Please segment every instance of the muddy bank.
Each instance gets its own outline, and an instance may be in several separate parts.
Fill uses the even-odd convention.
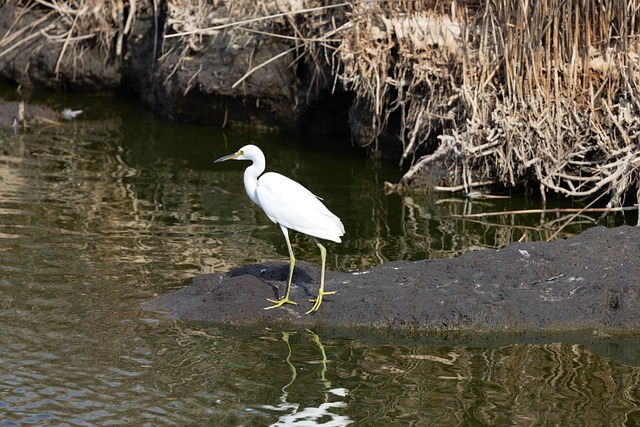
[[[556,241],[512,244],[502,249],[471,252],[457,258],[383,264],[370,270],[347,273],[327,271],[326,286],[337,293],[326,298],[318,312],[312,315],[304,314],[312,305],[306,300],[317,292],[320,271],[309,263],[299,262],[295,272],[292,299],[301,305],[272,310],[262,310],[268,304],[264,299],[280,296],[285,288],[288,266],[283,262],[271,262],[238,268],[227,273],[200,275],[184,288],[158,297],[144,304],[147,310],[167,310],[170,316],[178,319],[236,326],[276,325],[387,328],[402,330],[481,330],[485,331],[600,328],[610,330],[640,329],[640,227],[625,226],[611,229],[602,227],[593,228],[574,238]]]
[[[612,207],[633,204],[640,194],[640,157],[636,138],[640,133],[639,72],[624,72],[637,61],[639,8],[612,1],[609,16],[615,35],[593,11],[602,7],[598,1],[592,0],[577,8],[570,3],[541,2],[528,13],[523,13],[519,1],[501,0],[497,2],[441,2],[418,4],[410,1],[385,2],[305,3],[290,1],[266,2],[257,7],[255,1],[215,2],[193,7],[187,0],[118,2],[73,0],[63,9],[55,3],[10,1],[0,4],[0,79],[19,83],[25,87],[137,93],[144,104],[162,116],[185,122],[299,132],[350,132],[353,141],[373,157],[398,160],[405,175],[397,182],[387,186],[388,191],[404,191],[406,187],[434,187],[440,191],[466,191],[483,186],[540,191],[543,198],[554,193],[583,198],[608,193]]]
[[[0,33],[5,35],[0,41],[0,80],[16,83],[24,87],[85,92],[135,92],[143,104],[161,116],[181,122],[302,132],[348,132],[348,110],[353,100],[353,95],[333,91],[334,81],[329,64],[298,60],[301,53],[292,48],[292,42],[271,37],[240,33],[218,31],[202,40],[164,37],[175,33],[172,8],[180,8],[179,4],[171,4],[156,10],[148,6],[138,9],[125,35],[116,27],[110,29],[111,22],[92,22],[91,34],[64,42],[68,30],[55,12],[45,7],[24,8],[10,3],[0,4]],[[230,19],[226,7],[213,8],[209,12],[214,14],[216,22]],[[102,38],[109,40],[121,37],[120,54],[113,43],[101,43]],[[98,35],[100,25],[108,34]],[[80,9],[70,8],[69,13],[80,13]],[[265,23],[264,31],[271,31]]]

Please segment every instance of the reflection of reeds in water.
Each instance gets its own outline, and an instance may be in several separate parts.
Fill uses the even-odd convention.
[[[351,406],[359,422],[386,420],[409,424],[414,420],[420,420],[421,425],[595,425],[621,425],[638,411],[637,388],[639,369],[620,365],[593,353],[586,346],[554,343],[543,345],[511,345],[490,349],[467,347],[421,346],[411,347],[387,345],[359,347],[353,357],[353,364],[340,364],[337,369],[343,383],[359,382],[360,387],[352,390],[354,402]],[[366,409],[375,406],[375,412]]]
[[[583,425],[622,425],[628,414],[638,411],[637,402],[629,398],[629,387],[634,388],[638,377],[637,369],[621,367],[607,359],[593,354],[585,345],[553,343],[541,346],[524,345],[501,348],[488,352],[493,363],[491,371],[486,372],[482,379],[484,383],[498,385],[503,391],[504,420],[528,420],[543,424],[577,423]],[[500,386],[509,383],[510,387]]]
[[[457,256],[467,251],[481,249],[497,249],[512,243],[522,241],[546,241],[561,237],[569,237],[599,224],[615,225],[615,218],[610,224],[603,220],[605,213],[574,208],[563,208],[540,210],[511,210],[503,206],[517,205],[525,202],[508,198],[490,199],[485,200],[469,198],[440,198],[425,194],[417,194],[413,196],[406,195],[402,197],[403,214],[402,223],[405,235],[418,237],[421,232],[427,234],[424,238],[423,244],[428,246],[428,252],[432,258]],[[432,227],[424,227],[429,223],[433,223]]]
[[[207,271],[225,271],[247,260],[237,258],[238,251],[225,245],[211,213],[207,212],[201,197],[208,180],[204,171],[197,172],[187,168],[176,168],[174,161],[164,162],[159,160],[150,168],[141,165],[132,166],[128,149],[121,146],[122,124],[119,120],[104,120],[85,125],[56,129],[38,128],[23,130],[16,135],[8,135],[3,143],[12,153],[0,159],[0,173],[3,182],[0,198],[5,210],[11,209],[0,231],[3,237],[26,237],[32,233],[48,233],[68,237],[70,245],[90,241],[91,250],[83,251],[83,256],[93,259],[98,257],[107,265],[134,264],[143,267],[145,277],[139,277],[145,283],[151,275],[164,282],[169,277],[189,277]],[[268,247],[245,231],[239,221],[227,227],[236,231],[235,244],[262,247],[267,254]],[[21,225],[27,218],[34,218],[28,227]]]
[[[3,223],[0,226],[0,239],[8,239],[20,237],[13,228],[18,224],[13,224],[13,218],[17,219],[27,214],[21,207],[21,199],[27,191],[28,188],[27,179],[17,171],[21,168],[24,160],[24,145],[18,136],[12,139],[6,138],[11,142],[10,149],[2,152],[0,156],[0,215],[3,219]],[[5,137],[0,137],[1,142]]]
[[[551,238],[569,237],[597,225],[615,226],[632,219],[613,215],[605,216],[598,212],[587,212],[576,215],[579,208],[565,210],[560,203],[557,210],[539,211],[524,215],[516,211],[530,206],[525,199],[516,197],[485,199],[461,197],[444,197],[440,194],[419,192],[385,195],[380,191],[377,178],[353,176],[352,180],[354,197],[350,207],[352,218],[346,217],[347,232],[355,233],[342,244],[333,248],[339,255],[334,261],[340,270],[345,271],[372,267],[388,261],[442,258],[452,258],[473,250],[501,248],[511,243],[522,241],[546,241]],[[536,200],[531,200],[532,205],[536,207]]]
[[[300,330],[297,334],[255,330],[228,336],[215,329],[177,322],[170,328],[158,327],[146,332],[138,354],[132,354],[120,362],[121,369],[142,368],[137,364],[144,363],[143,375],[123,381],[125,386],[153,393],[154,407],[170,408],[188,418],[206,417],[213,421],[227,420],[227,424],[239,425],[241,420],[270,420],[302,418],[304,409],[309,409],[308,416],[324,413],[320,409],[355,421],[357,425],[379,425],[383,423],[406,425],[621,425],[625,418],[631,419],[640,407],[639,368],[596,354],[584,345],[553,343],[540,345],[520,344],[497,346],[457,344],[453,341],[436,345],[412,345],[386,344],[343,338],[329,338],[318,332],[319,347],[313,335]],[[627,351],[638,352],[633,346]]]

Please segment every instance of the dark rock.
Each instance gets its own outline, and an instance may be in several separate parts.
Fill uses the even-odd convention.
[[[171,316],[182,320],[210,322],[223,325],[252,326],[263,324],[290,324],[294,326],[322,325],[349,328],[390,328],[400,330],[457,330],[476,331],[604,328],[617,331],[640,328],[640,227],[623,226],[611,229],[602,227],[592,228],[576,238],[556,241],[512,244],[500,250],[486,250],[468,253],[458,258],[411,262],[401,261],[384,264],[369,270],[349,273],[327,271],[326,288],[338,292],[325,298],[318,312],[311,315],[304,314],[311,306],[307,299],[314,296],[318,288],[319,270],[307,263],[297,262],[291,298],[301,304],[272,310],[262,310],[268,303],[264,299],[280,296],[285,289],[288,270],[287,263],[271,262],[239,268],[225,274],[209,274],[196,277],[190,285],[177,291],[160,296],[145,304],[145,309],[168,310]]]
[[[28,126],[45,123],[56,123],[63,118],[60,113],[47,106],[35,104],[29,104],[12,101],[6,102],[0,100],[0,127]],[[16,122],[14,125],[14,119]]]

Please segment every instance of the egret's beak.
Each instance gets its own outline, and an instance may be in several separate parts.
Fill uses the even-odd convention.
[[[235,159],[243,154],[242,151],[238,151],[238,152],[227,155],[219,158],[214,161],[214,163],[221,162],[228,160]]]

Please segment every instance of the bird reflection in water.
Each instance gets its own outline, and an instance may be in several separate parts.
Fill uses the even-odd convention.
[[[347,407],[347,403],[343,401],[331,401],[332,398],[345,398],[348,394],[348,389],[332,387],[331,381],[326,379],[327,365],[327,359],[325,349],[318,335],[307,329],[311,341],[317,346],[321,354],[321,361],[320,382],[323,386],[323,402],[317,406],[308,406],[302,407],[297,403],[289,402],[289,395],[288,388],[295,383],[297,376],[297,369],[291,361],[292,350],[289,338],[297,332],[282,332],[282,340],[286,344],[288,353],[285,360],[290,368],[291,376],[290,381],[281,388],[282,392],[277,405],[258,405],[257,409],[270,411],[285,412],[270,426],[275,427],[303,425],[308,426],[316,426],[337,427],[346,426],[354,422],[349,417],[334,412],[335,409]]]

